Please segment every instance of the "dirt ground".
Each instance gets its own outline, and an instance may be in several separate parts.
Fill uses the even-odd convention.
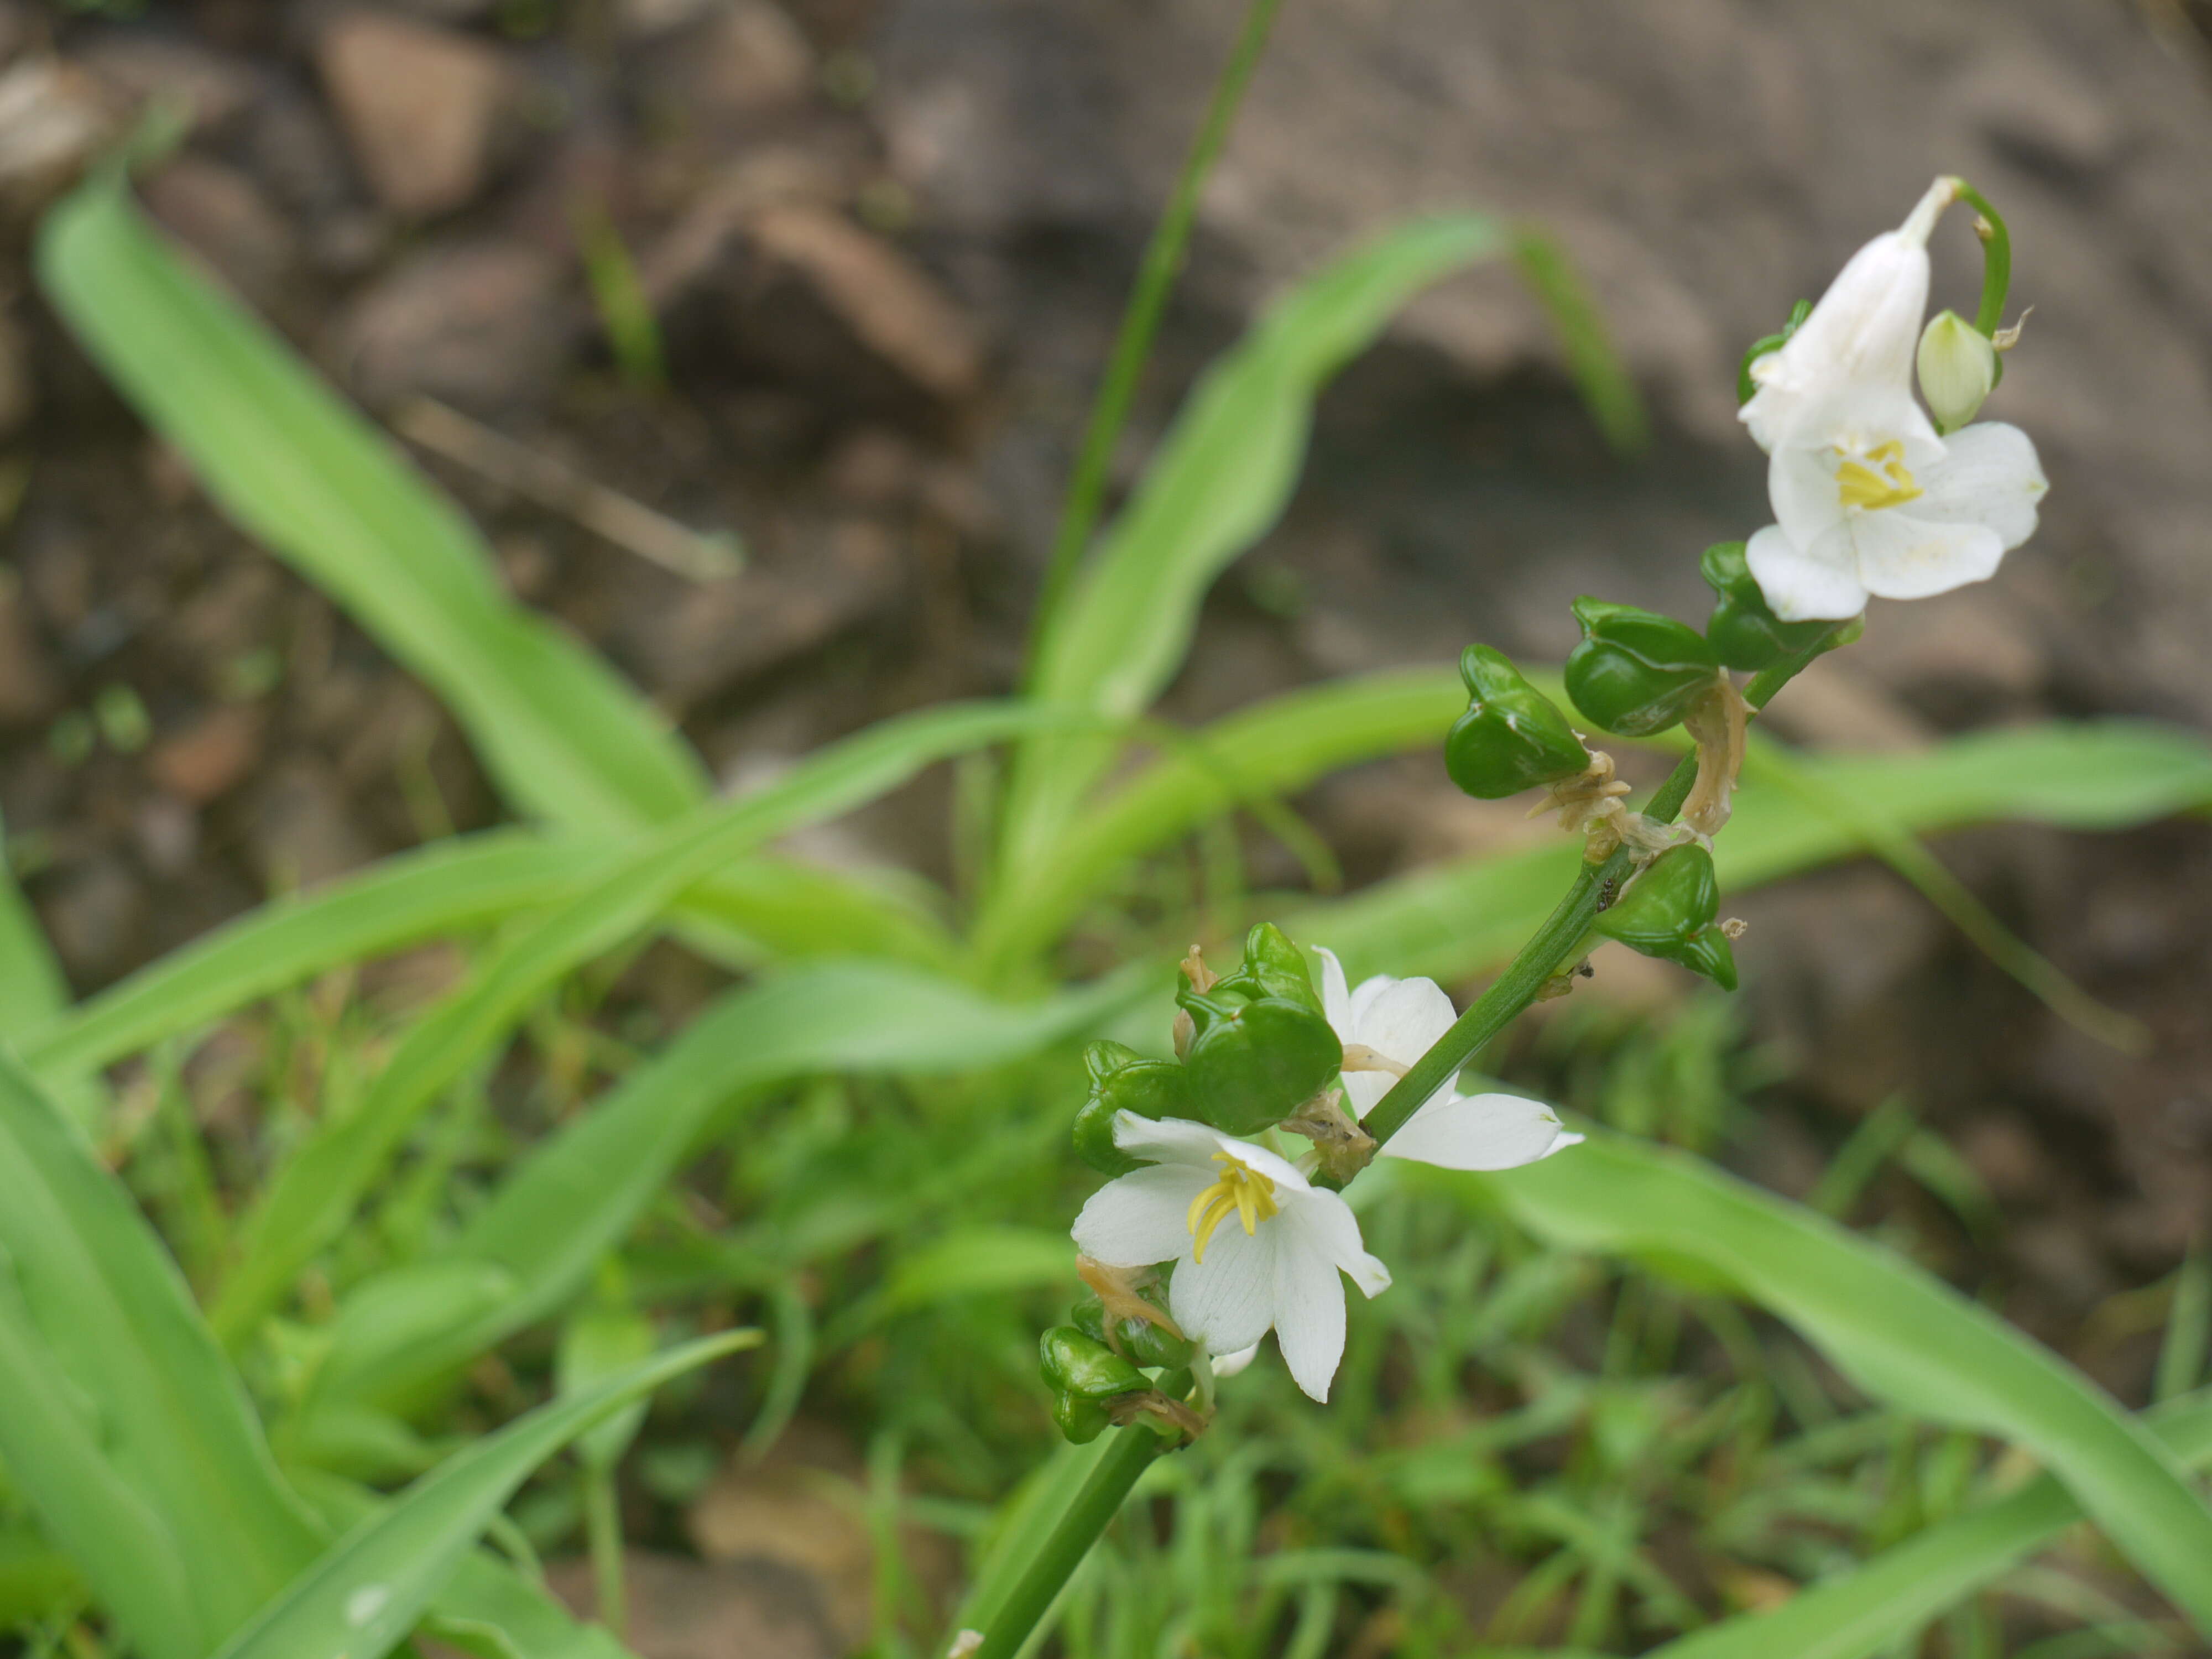
[[[94,375],[30,288],[26,226],[72,164],[155,97],[190,99],[190,138],[144,185],[152,210],[372,409],[392,416],[430,397],[692,527],[742,536],[748,568],[705,583],[672,573],[437,454],[422,458],[488,528],[516,592],[575,626],[676,715],[729,780],[903,706],[1008,687],[1068,454],[1146,231],[1237,20],[1235,0],[599,0],[0,4],[0,793],[12,855],[78,989],[89,992],[259,899],[495,812],[452,725],[325,602],[229,528]],[[1733,0],[1291,0],[1219,175],[1123,461],[1133,473],[1188,377],[1283,283],[1358,234],[1419,210],[1474,205],[1542,220],[1581,262],[1655,412],[1648,453],[1612,457],[1572,397],[1536,308],[1499,272],[1457,280],[1426,300],[1325,399],[1309,476],[1285,526],[1222,585],[1172,710],[1195,718],[1316,677],[1453,655],[1469,636],[1544,658],[1572,643],[1566,599],[1586,590],[1695,614],[1697,550],[1765,522],[1761,461],[1732,418],[1735,357],[1942,170],[1966,173],[2010,216],[2030,324],[1991,412],[2033,433],[2053,483],[2041,532],[1989,586],[1908,609],[1877,605],[1865,642],[1794,690],[1775,722],[1806,742],[1885,746],[2039,715],[2127,713],[2212,722],[2212,86],[2204,13],[2177,0],[1874,0],[1840,9]],[[1851,867],[1741,902],[1754,1022],[1797,1066],[1755,1173],[1801,1189],[1854,1121],[1903,1086],[2002,1203],[2002,1242],[1956,1264],[2031,1328],[2139,1397],[2148,1348],[2092,1316],[2116,1293],[2169,1272],[2212,1211],[2212,1024],[2203,1017],[2212,870],[2201,823],[2104,839],[1997,829],[1948,841],[1943,854],[2009,924],[2160,1040],[2136,1061],[2095,1048],[2038,1006],[1885,872]],[[1433,854],[1447,786],[1407,764],[1308,803],[1363,877]],[[630,249],[667,344],[668,389],[627,384],[595,318],[580,246]],[[839,831],[845,853],[943,866],[942,815],[929,800],[869,813]],[[1972,238],[1950,226],[1939,246],[1939,303],[1972,301]]]

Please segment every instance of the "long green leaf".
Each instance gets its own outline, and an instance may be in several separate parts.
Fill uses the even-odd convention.
[[[411,1028],[362,1102],[348,1116],[316,1135],[276,1178],[240,1230],[241,1255],[212,1309],[213,1323],[228,1341],[237,1340],[279,1300],[302,1267],[348,1224],[362,1197],[422,1111],[507,1036],[526,1012],[570,971],[651,926],[684,890],[764,840],[805,823],[835,816],[902,783],[930,762],[1060,720],[1055,712],[1005,704],[950,704],[888,721],[817,752],[774,784],[745,799],[701,809],[651,833],[601,866],[580,893],[503,945],[464,987]]]
[[[706,785],[698,761],[641,698],[571,638],[508,601],[483,541],[461,514],[378,431],[330,392],[282,341],[182,260],[131,203],[118,178],[102,175],[82,187],[48,215],[38,239],[35,265],[42,289],[87,349],[156,430],[185,455],[213,497],[244,527],[326,592],[455,711],[507,798],[533,815],[579,828],[617,830],[675,816],[696,802]]]
[[[669,1379],[758,1340],[758,1333],[745,1331],[703,1339],[649,1360],[598,1387],[540,1408],[458,1454],[316,1559],[221,1651],[220,1659],[378,1659],[404,1638],[514,1492],[536,1468],[571,1440]]]
[[[1958,738],[1906,755],[1806,757],[1800,769],[1905,829],[1924,835],[1980,821],[2026,820],[2070,830],[2110,830],[2154,820],[2212,803],[2212,750],[2192,733],[2150,723],[2119,720],[2039,725]],[[1385,881],[1349,898],[1304,907],[1284,922],[1297,936],[1335,948],[1353,976],[1379,971],[1460,980],[1504,961],[1548,912],[1575,870],[1579,849],[1560,840]],[[1724,890],[1739,890],[1858,853],[1861,836],[1832,815],[1778,791],[1753,787],[1738,795],[1735,817],[1714,848]]]
[[[2044,1474],[2019,1491],[1932,1526],[1840,1577],[1810,1585],[1778,1607],[1689,1634],[1652,1651],[1648,1659],[1873,1659],[1947,1609],[1989,1585],[2081,1520],[2082,1512],[2057,1479]],[[2153,1409],[2142,1420],[2183,1464],[2201,1474],[2212,1467],[2212,1397],[2197,1396]]]
[[[0,1054],[0,1367],[7,1402],[0,1413],[0,1454],[49,1533],[70,1555],[99,1598],[153,1659],[199,1659],[289,1580],[319,1547],[315,1525],[281,1481],[241,1386],[209,1335],[175,1267],[125,1193],[15,1060]]]
[[[1314,396],[1339,368],[1370,343],[1413,295],[1454,270],[1510,249],[1509,233],[1487,217],[1460,214],[1405,226],[1337,262],[1280,301],[1237,348],[1208,371],[1171,427],[1135,496],[1118,518],[1038,646],[1031,695],[1040,700],[1127,719],[1141,714],[1170,680],[1188,645],[1202,596],[1221,569],[1274,524],[1291,495],[1306,445]],[[1098,739],[1068,738],[1031,745],[1014,772],[1005,823],[1001,870],[1018,879],[1050,862],[1055,842],[1112,751]]]
[[[1150,973],[1130,973],[1037,1005],[1002,1005],[941,977],[889,963],[832,963],[803,968],[731,994],[691,1024],[667,1049],[523,1160],[453,1244],[433,1258],[359,1286],[340,1315],[338,1343],[318,1382],[317,1405],[367,1399],[390,1404],[553,1312],[585,1286],[593,1265],[625,1236],[727,1102],[763,1085],[811,1072],[943,1072],[984,1068],[1097,1027],[1155,983]],[[434,1326],[408,1327],[383,1340],[346,1340],[375,1313],[380,1287],[473,1272],[498,1290],[477,1304],[453,1300],[456,1316]]]
[[[2112,1542],[2209,1634],[2212,1628],[2212,1516],[2169,1448],[2064,1361],[1893,1251],[1677,1152],[1602,1134],[1571,1154],[1499,1177],[1474,1178],[1521,1223],[1553,1246],[1694,1265],[1791,1324],[1861,1388],[1917,1415],[2006,1438],[2028,1451],[2055,1474]]]
[[[13,868],[4,856],[4,825],[0,825],[0,1036],[13,1040],[58,1013],[70,1001],[70,991],[53,952],[14,878]]]

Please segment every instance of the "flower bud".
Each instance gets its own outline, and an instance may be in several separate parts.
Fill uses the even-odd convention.
[[[1585,637],[1569,656],[1565,670],[1565,685],[1578,710],[1601,728],[1629,737],[1647,736],[1674,726],[1709,690],[1720,670],[1719,660],[1701,635],[1676,620],[1635,607],[1583,597],[1571,606]]]
[[[1243,965],[1238,971],[1216,985],[1217,993],[1224,987],[1302,1004],[1318,1014],[1323,1011],[1321,999],[1314,988],[1307,962],[1296,945],[1273,924],[1261,923],[1248,933]]]
[[[1091,1340],[1110,1348],[1115,1347],[1138,1367],[1173,1368],[1189,1364],[1195,1346],[1189,1340],[1176,1336],[1158,1324],[1140,1316],[1125,1316],[1113,1320],[1114,1343],[1107,1342],[1107,1315],[1103,1302],[1093,1294],[1076,1304],[1071,1313],[1073,1326]],[[1151,1306],[1166,1311],[1157,1293],[1149,1288],[1134,1292]]]
[[[1114,1122],[1117,1112],[1125,1109],[1144,1118],[1188,1117],[1191,1110],[1184,1069],[1174,1060],[1148,1059],[1117,1042],[1097,1041],[1086,1047],[1084,1059],[1091,1078],[1091,1090],[1075,1120],[1073,1136],[1077,1153],[1091,1166],[1110,1176],[1127,1174],[1142,1166],[1121,1151],[1114,1143]]]
[[[1955,313],[1946,309],[1930,320],[1919,338],[1917,361],[1921,392],[1940,431],[1948,434],[1971,422],[1995,386],[2001,372],[1996,349],[1990,339]]]
[[[1100,1401],[1063,1392],[1055,1395],[1052,1413],[1056,1426],[1069,1443],[1080,1445],[1094,1441],[1110,1422],[1106,1408]]]
[[[1191,1106],[1199,1119],[1231,1135],[1249,1135],[1279,1121],[1326,1086],[1342,1067],[1342,1043],[1323,1015],[1302,1003],[1272,995],[1248,997],[1229,980],[1206,994],[1187,989],[1177,996],[1178,1006],[1193,1019],[1194,1036],[1183,1062]]]
[[[1743,542],[1714,544],[1701,556],[1700,572],[1718,597],[1705,629],[1705,638],[1723,665],[1754,673],[1782,658],[1812,648],[1837,627],[1825,619],[1787,623],[1777,619],[1747,566]]]
[[[1531,686],[1502,653],[1478,643],[1467,647],[1461,660],[1461,672],[1471,698],[1468,708],[1452,727],[1445,741],[1445,766],[1453,782],[1469,796],[1492,800],[1578,775],[1590,764],[1589,754],[1557,706]]]
[[[1717,922],[1719,892],[1711,857],[1703,846],[1680,845],[1660,855],[1632,884],[1616,903],[1595,915],[1593,929],[1643,954],[1677,963],[1711,979],[1730,992],[1736,988],[1737,975],[1727,933]]]
[[[1044,1382],[1057,1392],[1090,1400],[1103,1400],[1148,1388],[1147,1381],[1133,1364],[1071,1325],[1048,1328],[1039,1340],[1040,1365]]]

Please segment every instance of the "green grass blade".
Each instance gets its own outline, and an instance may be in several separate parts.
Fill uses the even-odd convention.
[[[579,1435],[676,1376],[757,1341],[759,1334],[744,1330],[705,1339],[657,1357],[591,1390],[540,1408],[456,1455],[315,1560],[222,1650],[218,1659],[366,1659],[386,1653],[405,1638],[512,1495],[537,1467]]]
[[[1463,214],[1416,222],[1355,252],[1293,290],[1202,379],[1163,441],[1158,458],[1039,640],[1030,690],[1036,699],[1126,719],[1142,714],[1172,677],[1189,643],[1201,598],[1220,570],[1274,524],[1294,487],[1310,430],[1313,398],[1339,368],[1372,341],[1412,295],[1454,270],[1510,249],[1507,231],[1487,217]],[[1065,739],[1033,746],[1017,767],[1009,792],[1001,860],[1017,876],[1050,861],[1054,842],[1112,750],[1098,739]]]
[[[71,995],[58,963],[36,917],[16,884],[9,863],[0,854],[0,1036],[15,1041],[67,1006]],[[4,826],[0,826],[0,848],[4,848]]]
[[[554,1312],[585,1286],[595,1262],[619,1243],[692,1150],[720,1108],[748,1090],[811,1072],[950,1072],[985,1068],[1097,1028],[1165,976],[1134,971],[1040,1004],[999,1004],[951,981],[895,964],[854,962],[809,965],[726,996],[659,1055],[524,1159],[447,1249],[404,1273],[474,1267],[501,1277],[505,1287],[496,1301],[434,1328],[409,1328],[397,1340],[343,1342],[357,1308],[374,1301],[379,1280],[360,1286],[340,1315],[341,1345],[319,1382],[319,1402],[371,1399],[391,1403]]]
[[[704,794],[705,777],[695,757],[642,699],[569,636],[509,602],[478,534],[377,430],[337,398],[270,331],[188,266],[136,208],[117,178],[100,176],[52,210],[39,234],[34,260],[41,288],[86,349],[152,427],[187,457],[214,500],[243,527],[329,593],[395,658],[434,690],[459,720],[506,798],[525,813],[580,829],[619,830],[678,815]]]
[[[2015,1492],[1929,1528],[1840,1578],[1808,1586],[1779,1607],[1692,1633],[1652,1651],[1645,1659],[1873,1659],[1944,1611],[1990,1584],[2081,1520],[2081,1510],[2058,1480],[2046,1474]],[[2212,1397],[2172,1401],[2145,1415],[2144,1422],[2184,1465],[2200,1473],[2212,1468]]]
[[[1067,827],[1050,861],[1031,872],[1024,884],[1000,893],[977,923],[972,949],[987,967],[1003,967],[1049,945],[1128,862],[1241,805],[1296,791],[1339,767],[1438,742],[1466,702],[1456,672],[1423,668],[1385,672],[1303,689],[1261,702],[1191,733],[1188,744],[1163,756]]]
[[[2212,1516],[2170,1449],[2069,1364],[1897,1254],[1683,1153],[1603,1134],[1569,1156],[1483,1182],[1519,1222],[1553,1246],[1692,1265],[1790,1323],[1861,1388],[1918,1416],[2005,1438],[2027,1450],[2057,1477],[2110,1540],[2204,1631],[2212,1633]]]
[[[1911,832],[1927,835],[1977,822],[2020,820],[2081,830],[2108,831],[2212,804],[2212,750],[2191,732],[2145,722],[2114,720],[2039,725],[1954,739],[1911,754],[1807,757],[1802,769]],[[1384,882],[1349,898],[1305,907],[1284,921],[1295,937],[1335,948],[1354,977],[1378,971],[1460,980],[1504,961],[1542,920],[1576,870],[1579,849],[1562,839],[1516,852],[1486,856]],[[1740,890],[1858,854],[1861,837],[1831,815],[1776,791],[1753,788],[1738,794],[1735,817],[1714,848],[1724,892]]]
[[[0,1054],[0,1366],[10,1377],[0,1423],[0,1448],[15,1480],[100,1597],[155,1659],[196,1659],[289,1580],[320,1544],[313,1522],[281,1480],[244,1391],[202,1322],[179,1273],[128,1196],[15,1060]]]
[[[421,1113],[471,1066],[505,1040],[523,1014],[572,970],[652,926],[684,890],[768,838],[840,813],[902,784],[929,763],[1060,720],[1055,712],[1010,704],[949,704],[888,721],[817,752],[777,781],[747,798],[700,809],[655,830],[601,865],[580,894],[505,942],[463,988],[412,1027],[359,1105],[345,1118],[319,1133],[274,1180],[240,1230],[241,1255],[211,1310],[216,1329],[234,1342],[276,1304],[304,1265],[349,1222],[362,1198]]]

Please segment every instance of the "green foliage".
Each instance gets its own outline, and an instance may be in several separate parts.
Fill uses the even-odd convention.
[[[476,532],[268,331],[193,274],[106,179],[65,202],[40,234],[40,281],[100,366],[238,522],[323,590],[447,702],[525,827],[443,842],[257,912],[73,1008],[26,906],[0,886],[0,971],[16,1061],[0,1059],[0,1612],[52,1626],[90,1606],[148,1659],[384,1653],[417,1631],[473,1651],[594,1659],[620,1653],[476,1544],[538,1466],[576,1441],[605,1501],[647,1390],[733,1344],[692,1344],[614,1371],[691,1315],[757,1304],[775,1333],[749,1447],[765,1446],[806,1397],[877,1425],[884,1539],[899,1536],[901,1455],[922,1472],[935,1522],[978,1540],[966,1625],[987,1626],[1114,1440],[1062,1449],[994,1510],[1048,1441],[1032,1335],[1073,1289],[1065,1222],[1085,1183],[1066,1153],[1079,1042],[1158,1020],[1190,918],[1089,984],[1054,989],[1070,930],[1121,903],[1129,872],[1243,812],[1326,868],[1285,799],[1345,765],[1440,744],[1467,699],[1449,670],[1407,669],[1273,697],[1193,732],[1139,723],[1182,663],[1206,588],[1284,510],[1322,384],[1424,286],[1475,259],[1512,254],[1564,331],[1571,368],[1615,443],[1636,441],[1641,411],[1570,270],[1535,233],[1459,215],[1382,237],[1291,292],[1197,386],[1127,506],[1043,624],[1027,698],[923,710],[828,747],[757,793],[711,802],[698,758],[606,665],[503,595]],[[1534,1169],[1491,1178],[1370,1176],[1351,1191],[1400,1288],[1356,1314],[1335,1407],[1320,1415],[1266,1362],[1229,1390],[1218,1430],[1145,1477],[1173,1528],[1129,1528],[1070,1588],[1059,1617],[1069,1654],[1327,1655],[1359,1610],[1387,1602],[1398,1652],[1591,1651],[1680,1632],[1674,1655],[1873,1654],[1997,1583],[2079,1513],[2208,1626],[2212,1522],[2185,1473],[2212,1461],[2212,1419],[2196,1395],[2211,1296],[2200,1263],[2178,1285],[2161,1409],[2137,1421],[2028,1340],[1902,1257],[1680,1154],[1608,1137]],[[1899,756],[1796,757],[1759,744],[1717,862],[1673,854],[1615,908],[1620,933],[1670,870],[1695,865],[1693,934],[1729,892],[1872,848],[1975,931],[1982,924],[1915,837],[1993,817],[2107,830],[2212,804],[2212,750],[2182,732],[2107,722],[2016,728]],[[270,1166],[208,1145],[180,1060],[190,1040],[325,973],[431,940],[475,942],[459,988],[404,1016],[359,1007],[314,1027],[322,1091],[307,1111],[272,1076],[256,1099]],[[1495,966],[1548,912],[1579,851],[1558,843],[1465,860],[1301,909],[1292,929],[1368,970],[1461,978]],[[774,838],[874,799],[933,763],[1007,744],[1015,752],[975,915],[915,878],[833,875],[771,853]],[[1241,974],[1185,999],[1204,1097],[1242,1128],[1272,1121],[1337,1069],[1302,957],[1273,929],[1254,933]],[[1786,647],[1720,558],[1711,642],[1668,619],[1595,610],[1567,676],[1579,706],[1613,730],[1660,732],[1729,664]],[[1718,1153],[1736,1116],[1725,1024],[1695,1014],[1614,1056],[1596,1093],[1614,1122]],[[599,965],[665,933],[744,974],[659,1048],[640,1053],[579,991]],[[1816,1583],[1775,1613],[1705,1631],[1654,1544],[1678,1522],[1722,1556]],[[468,1369],[499,1353],[542,1399],[554,1324],[560,1396],[446,1456]],[[1054,1350],[1082,1431],[1136,1377],[1087,1304]],[[550,1100],[493,1112],[482,1080],[514,1048],[534,1077],[565,1047],[586,1055]],[[1940,1161],[1901,1109],[1840,1164],[1854,1194],[1893,1156],[1934,1179]],[[1539,772],[1569,763],[1543,678],[1486,665],[1475,697],[1534,697]],[[150,1051],[160,1133],[107,1109],[92,1085],[101,1069]],[[1498,1565],[1515,1585],[1475,1630],[1431,1568],[1468,1559]],[[80,1129],[151,1193],[211,1303],[219,1343],[159,1238]],[[1252,1021],[1294,1024],[1310,1053],[1298,1076],[1249,1076]],[[2019,1447],[2051,1472],[2007,1496],[1975,1480],[1983,1433]],[[1103,1045],[1107,1081],[1148,1080],[1152,1115],[1175,1106],[1174,1063]],[[1838,1399],[1765,1315],[1784,1322],[1881,1404]],[[2064,982],[2014,954],[2008,965],[2063,1006]],[[393,1498],[350,1484],[419,1474]]]

